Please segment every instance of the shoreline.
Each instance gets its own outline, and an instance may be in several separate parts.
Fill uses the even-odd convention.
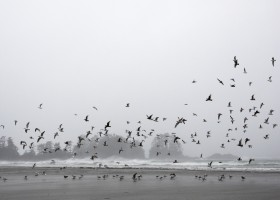
[[[259,174],[257,173],[272,174],[280,174],[280,171],[266,170],[253,170],[255,169],[249,170],[244,170],[228,169],[224,169],[216,168],[218,169],[213,168],[205,169],[198,169],[178,168],[171,168],[157,167],[159,168],[153,167],[99,167],[79,166],[36,166],[36,169],[54,169],[61,170],[61,168],[74,169],[78,169],[99,170],[136,170],[157,171],[175,171],[179,172],[183,171],[190,172],[205,172],[209,173],[214,172],[220,173],[218,172],[231,173],[254,173]],[[1,169],[32,169],[32,167],[22,166],[0,166],[0,171],[1,173]]]
[[[278,199],[280,196],[280,173],[271,172],[240,172],[218,171],[204,171],[184,170],[178,169],[174,170],[166,169],[138,169],[134,168],[130,169],[74,167],[67,167],[61,170],[60,167],[34,167],[15,167],[0,167],[0,188],[1,200],[19,200],[26,199],[30,200],[71,199],[88,200],[113,199],[117,200],[121,199],[128,200],[133,199],[137,200],[144,199],[150,199],[154,200],[163,199],[181,199],[188,200],[199,199],[204,200],[231,199],[239,199],[244,200],[252,199],[256,200],[271,199]],[[4,183],[3,179],[4,177],[8,179]]]

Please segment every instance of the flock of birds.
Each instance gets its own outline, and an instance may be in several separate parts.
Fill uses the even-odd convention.
[[[113,180],[111,179],[122,181],[127,180],[131,180],[135,182],[141,181],[144,176],[142,173],[137,172],[133,172],[132,175],[116,174],[104,174],[96,175],[96,178],[98,181],[103,180],[103,181],[108,180]],[[160,181],[167,180],[175,180],[176,176],[178,175],[174,172],[172,173],[167,173],[155,176],[155,179]],[[84,174],[80,174],[74,175],[76,174],[66,175],[64,173],[63,178],[65,180],[82,180],[85,176]],[[217,180],[221,182],[226,180],[227,179],[232,180],[233,176],[233,175],[229,173],[227,175],[223,173],[220,175],[216,176]],[[194,175],[194,179],[203,182],[207,181],[207,177],[211,177],[206,173],[202,175]],[[37,172],[39,171],[34,172],[34,177],[42,176],[46,176],[48,171],[44,170],[42,171]],[[246,176],[242,175],[238,178],[242,181],[246,181]],[[26,175],[22,178],[26,181],[30,179],[30,176]],[[0,175],[0,180],[4,180],[2,181],[5,182],[8,180],[6,177],[1,177]],[[61,172],[62,171],[68,168],[66,167],[60,167]]]
[[[274,109],[265,110],[265,102],[258,102],[256,94],[251,94],[248,100],[254,105],[250,108],[242,107],[236,109],[233,105],[233,102],[228,102],[227,106],[229,113],[229,122],[231,125],[227,130],[225,137],[226,139],[224,143],[220,144],[220,148],[226,148],[227,143],[234,143],[238,147],[242,148],[243,147],[253,148],[253,145],[250,143],[252,139],[248,137],[244,134],[244,137],[238,139],[232,136],[234,132],[240,131],[240,127],[235,125],[236,119],[235,113],[241,113],[243,116],[241,129],[243,133],[247,132],[249,125],[249,121],[259,117],[261,113],[268,112],[263,122],[257,128],[262,129],[270,125],[273,129],[277,127],[278,123],[271,123],[271,119],[274,114]],[[139,127],[135,130],[126,130],[126,137],[124,140],[120,137],[117,142],[130,144],[130,148],[139,147],[143,147],[143,144],[147,138],[154,135],[155,131],[154,129],[148,130],[142,128],[142,122],[138,120]],[[39,134],[37,136],[29,135],[30,142],[21,139],[20,144],[24,150],[27,148],[33,149],[36,143],[39,143],[44,140],[46,132],[37,127],[34,128],[34,132]],[[162,139],[163,143],[162,146],[167,146],[170,141],[177,144],[186,144],[186,139],[175,133],[170,136],[166,136],[159,134],[155,135],[158,139]],[[90,141],[94,138],[90,138],[91,134],[93,136],[95,127],[91,126],[84,136],[78,136],[77,146],[79,147],[83,146],[85,141]],[[104,128],[100,129],[97,133],[95,138],[95,142],[99,142],[100,138],[108,136],[111,125],[111,121],[104,124]],[[44,153],[52,153],[58,151],[67,151],[72,141],[68,140],[63,142],[65,144],[64,148],[57,147],[56,149],[44,149]],[[165,117],[160,117],[151,114],[146,115],[146,119],[155,122],[162,122],[168,119]],[[202,144],[202,140],[198,133],[196,132],[190,135],[191,142],[198,145]],[[185,117],[179,117],[174,123],[174,128],[186,124],[187,120]],[[64,127],[61,123],[57,128],[57,130],[53,135],[54,140],[58,138],[64,131]],[[228,115],[225,113],[219,112],[217,115],[217,123],[222,123],[223,117]],[[23,129],[27,135],[31,130],[30,122],[28,122]],[[216,99],[211,93],[205,99],[205,101],[210,103]],[[233,60],[234,64],[234,68],[238,68],[239,62],[235,55]],[[230,78],[230,87],[236,87],[236,83],[234,78]],[[98,158],[98,153],[95,153],[89,157],[92,160]],[[217,78],[218,84],[225,86],[224,82],[221,78]],[[90,121],[90,116],[86,115],[83,120],[87,123]],[[212,134],[210,129],[206,134],[205,138],[210,138]],[[270,138],[270,134],[266,133],[262,139],[266,140]],[[273,56],[271,62],[273,67],[275,66],[276,60]],[[142,178],[133,174],[133,180],[139,180]],[[105,141],[102,146],[110,146],[110,141]],[[206,180],[206,176],[198,176],[197,179]],[[253,157],[248,160],[248,165],[255,160]],[[272,82],[272,76],[268,76],[267,82]],[[214,161],[210,161],[207,166],[211,168]],[[120,154],[125,150],[121,147],[118,152]],[[38,109],[43,109],[43,102],[38,107]],[[176,174],[170,175],[171,179],[175,179]],[[131,106],[129,102],[124,106],[128,108]],[[14,119],[14,125],[17,126],[18,121]],[[244,68],[242,73],[247,74],[247,70]],[[197,80],[193,80],[191,84],[196,84]],[[193,113],[193,117],[197,117],[198,113]],[[0,128],[5,129],[5,125],[3,123]],[[226,178],[222,176],[218,179],[223,180]],[[203,119],[203,123],[207,123],[207,119]],[[77,152],[73,152],[73,156],[77,156]],[[251,86],[253,82],[249,81],[248,85]],[[243,161],[240,156],[237,161]],[[73,180],[77,178],[77,176],[72,176]],[[93,107],[94,110],[98,111],[97,107]],[[158,150],[157,157],[161,154]],[[176,159],[173,163],[179,163]],[[78,176],[79,180],[84,176]],[[202,152],[199,157],[203,158]],[[119,176],[120,180],[125,177]],[[140,139],[138,144],[136,138]],[[157,177],[163,180],[164,177]],[[125,123],[130,124],[130,120]],[[36,167],[36,163],[33,166],[34,169]],[[65,175],[65,179],[70,178]],[[8,179],[1,179],[5,181]],[[92,147],[96,149],[96,146]]]

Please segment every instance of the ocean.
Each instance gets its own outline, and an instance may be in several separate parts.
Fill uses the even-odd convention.
[[[249,164],[248,161],[237,161],[221,160],[212,162],[212,168],[207,165],[213,160],[200,159],[196,159],[182,162],[174,163],[171,161],[156,160],[152,160],[144,159],[146,160],[130,159],[131,160],[113,157],[106,159],[97,159],[93,161],[89,159],[80,159],[56,160],[36,161],[36,167],[82,167],[105,168],[135,168],[158,169],[185,169],[190,170],[221,171],[221,170],[228,171],[237,171],[272,172],[280,172],[280,160],[257,159]],[[21,167],[32,167],[35,161],[0,161],[0,167]]]

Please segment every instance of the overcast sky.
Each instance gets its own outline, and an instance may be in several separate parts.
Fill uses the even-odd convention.
[[[0,136],[10,136],[15,138],[16,145],[21,140],[31,141],[27,138],[32,135],[37,138],[38,133],[33,132],[36,127],[46,131],[45,141],[51,139],[59,124],[63,124],[65,132],[56,140],[62,142],[69,139],[76,140],[77,136],[85,133],[93,124],[95,133],[111,120],[110,132],[124,136],[126,128],[135,132],[140,119],[142,128],[147,130],[156,129],[154,135],[167,132],[175,133],[187,142],[184,146],[185,155],[199,156],[201,152],[207,155],[218,152],[251,157],[280,157],[279,152],[280,133],[279,126],[273,129],[272,124],[276,123],[280,125],[279,89],[280,85],[280,22],[280,1],[266,0],[261,1],[253,0],[179,1],[152,0],[130,1],[86,1],[56,0],[42,1],[0,0],[0,124],[5,125],[5,130],[0,129]],[[238,139],[247,137],[251,139],[252,149],[237,147]],[[197,132],[202,145],[197,145],[191,142],[190,134]],[[231,126],[228,104],[231,100],[235,122]],[[261,114],[255,118],[247,111],[255,105]],[[175,130],[174,126],[179,116],[188,120],[186,124],[180,124]],[[243,117],[249,117],[247,133],[243,133]],[[159,123],[145,119],[148,114],[160,117]],[[268,115],[270,109],[275,109],[274,115],[269,117],[269,125],[263,124]],[[29,120],[32,131],[26,135],[23,128]],[[234,69],[233,56],[237,56],[240,65]],[[225,137],[228,129],[237,127],[237,131],[231,132],[229,138]],[[217,113],[222,113],[221,122],[217,123]],[[213,102],[204,101],[212,93]],[[144,143],[148,150],[152,137]],[[211,131],[212,138],[206,138],[206,131]],[[272,56],[277,60],[273,68],[271,61]],[[249,101],[254,93],[257,101]],[[236,88],[229,87],[234,83],[231,78],[235,79]],[[242,113],[238,112],[242,106],[246,110]],[[218,82],[217,77],[224,82],[224,86]],[[89,123],[83,120],[89,114]],[[270,140],[262,138],[269,133]],[[237,139],[227,144],[227,139]],[[44,109],[37,109],[42,102]],[[126,109],[125,104],[130,102],[130,107]],[[226,149],[219,148],[224,142]],[[272,82],[266,81],[272,75]],[[13,120],[19,120],[15,127]],[[167,118],[166,122],[161,121],[163,117]],[[93,110],[93,106],[97,107],[99,111]],[[259,109],[262,102],[266,105]],[[260,123],[265,128],[259,129]],[[248,73],[243,73],[244,67]],[[125,121],[131,122],[128,126]]]

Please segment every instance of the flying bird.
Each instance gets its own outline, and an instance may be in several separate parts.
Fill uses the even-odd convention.
[[[268,80],[266,81],[271,82],[272,82],[272,76],[269,76]]]
[[[41,109],[42,109],[42,105],[44,104],[41,103],[38,108]]]
[[[274,65],[276,61],[274,57],[273,56],[271,62],[272,60],[272,65],[274,68]]]
[[[206,100],[207,101],[212,101],[211,94],[210,94]]]
[[[239,64],[237,59],[235,55],[234,57],[234,61],[233,59],[234,63],[234,67],[236,68]]]
[[[217,80],[218,80],[220,84],[224,85],[223,81],[221,81],[218,77]]]
[[[88,119],[88,115],[87,115],[84,120],[87,122],[90,121]]]
[[[255,99],[254,95],[252,95],[250,100],[254,101]]]

